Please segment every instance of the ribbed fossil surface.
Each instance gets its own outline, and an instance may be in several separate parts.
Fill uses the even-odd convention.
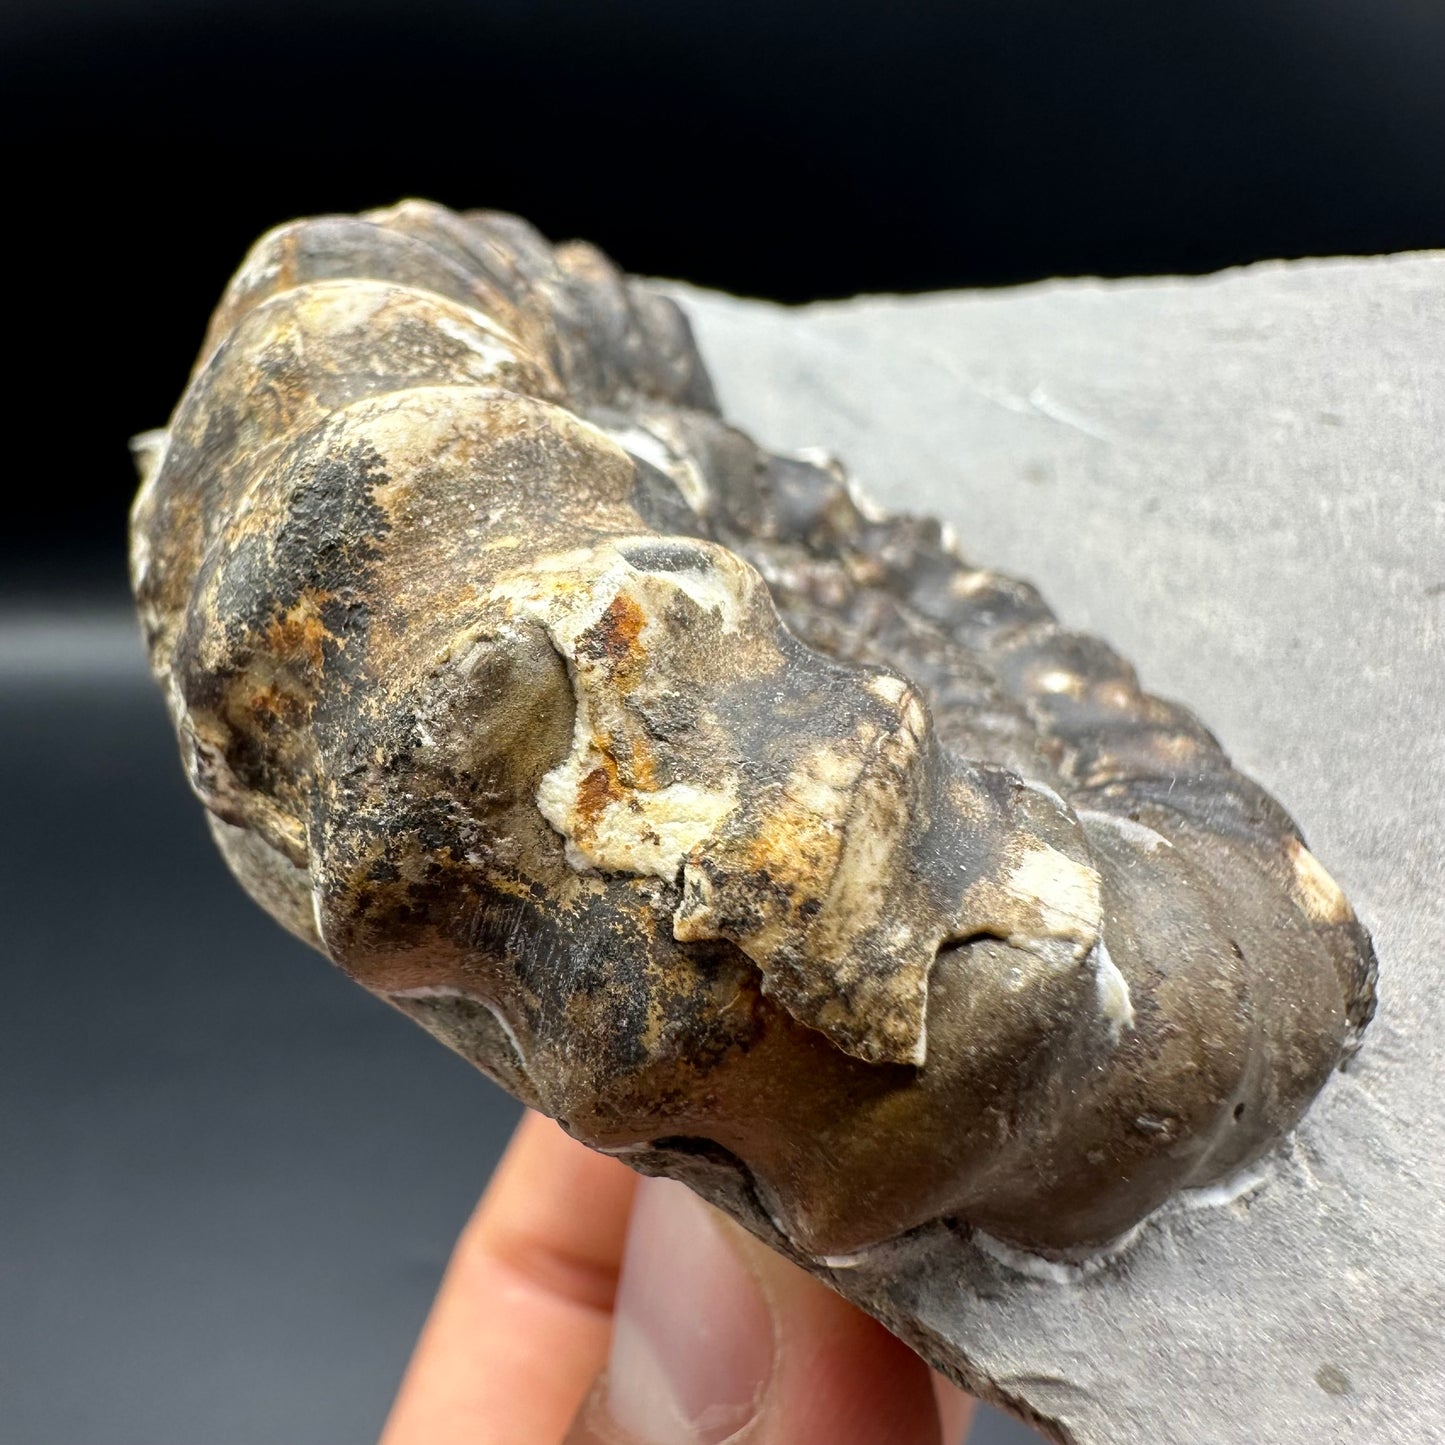
[[[1101,642],[1062,629],[1032,586],[967,564],[933,521],[879,515],[854,495],[835,462],[769,454],[724,421],[679,309],[584,244],[553,247],[517,218],[411,203],[381,213],[300,221],[263,237],[230,285],[170,428],[141,439],[132,569],[154,668],[169,698],[187,770],[232,870],[278,920],[581,1139],[651,1170],[730,1182],[711,1193],[797,1258],[831,1262],[938,1221],[1064,1258],[1110,1244],[1182,1188],[1218,1182],[1258,1158],[1291,1129],[1370,1017],[1374,968],[1368,935],[1278,803],[1237,771],[1192,712],[1143,692],[1130,666]]]

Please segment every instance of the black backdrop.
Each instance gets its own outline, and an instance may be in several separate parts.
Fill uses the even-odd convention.
[[[1445,8],[1426,0],[1112,0],[873,0],[453,0],[427,4],[394,0],[12,0],[0,10],[0,150],[6,169],[7,341],[22,390],[7,430],[6,581],[12,590],[83,577],[115,586],[124,506],[132,485],[123,439],[164,420],[186,373],[210,305],[251,239],[289,216],[386,203],[408,194],[519,210],[554,236],[586,235],[631,269],[792,301],[856,292],[1013,283],[1054,274],[1202,271],[1268,256],[1376,251],[1445,245]]]

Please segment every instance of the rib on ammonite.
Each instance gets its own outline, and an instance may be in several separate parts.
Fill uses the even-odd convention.
[[[132,571],[151,656],[219,847],[244,887],[282,923],[585,1143],[693,1183],[792,1256],[820,1270],[924,1228],[976,1231],[1019,1252],[1068,1261],[1108,1248],[1179,1190],[1223,1180],[1276,1146],[1357,1039],[1372,1010],[1374,964],[1367,935],[1282,808],[1232,766],[1192,713],[1141,691],[1131,667],[1101,642],[1062,629],[1030,585],[966,564],[936,522],[878,514],[852,492],[837,464],[769,454],[723,420],[680,310],[582,243],[552,247],[516,217],[409,202],[383,212],[299,221],[264,236],[229,287],[169,428],[140,438]]]

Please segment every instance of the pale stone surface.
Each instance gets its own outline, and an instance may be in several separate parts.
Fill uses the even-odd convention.
[[[1033,579],[1066,623],[1103,636],[1137,666],[1145,686],[1196,708],[1245,771],[1279,797],[1374,933],[1381,964],[1379,1013],[1356,1065],[1332,1081],[1264,1186],[1231,1204],[1168,1211],[1117,1260],[1073,1283],[1028,1278],[958,1237],[937,1237],[921,1256],[837,1272],[835,1282],[934,1353],[942,1340],[989,1395],[1045,1420],[1058,1438],[1079,1443],[1408,1441],[1445,1439],[1445,655],[1445,255],[1266,265],[1202,280],[1055,284],[999,293],[858,301],[793,311],[681,289],[729,417],[774,448],[824,447],[842,456],[863,488],[887,508],[937,513],[956,527],[969,560]]]

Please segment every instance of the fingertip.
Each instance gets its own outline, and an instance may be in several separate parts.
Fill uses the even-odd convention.
[[[617,1162],[590,1152],[544,1117],[526,1114],[492,1181],[461,1235],[383,1434],[384,1445],[492,1445],[558,1440],[605,1358],[610,1330],[610,1312],[635,1177]]]
[[[544,1293],[605,1313],[611,1309],[637,1176],[617,1161],[594,1152],[567,1135],[555,1121],[529,1110],[525,1113],[491,1183],[460,1238],[452,1270],[463,1287],[467,1269],[473,1260],[485,1267],[500,1263],[531,1279]]]
[[[977,1402],[975,1398],[935,1371],[932,1378],[936,1405],[939,1417],[942,1445],[963,1445],[972,1423]]]
[[[640,1186],[626,1248],[607,1373],[574,1422],[567,1445],[880,1445],[941,1445],[940,1416],[931,1373],[916,1355],[881,1326],[677,1184],[645,1180]]]
[[[775,1386],[769,1403],[773,1432],[759,1438],[802,1445],[941,1445],[940,1420],[933,1375],[920,1357],[883,1326],[812,1276],[728,1221],[731,1229],[771,1298],[779,1325],[779,1350]]]

